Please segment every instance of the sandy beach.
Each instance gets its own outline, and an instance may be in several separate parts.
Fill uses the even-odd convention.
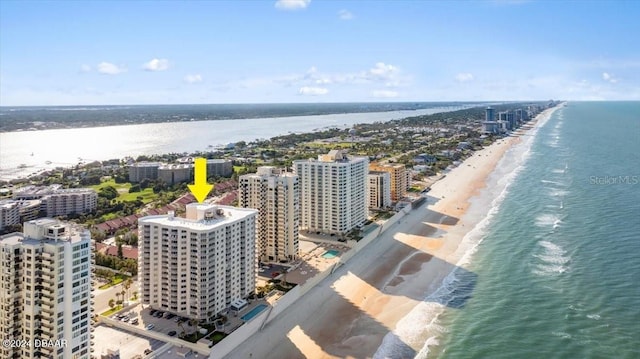
[[[486,214],[489,209],[474,210],[472,215],[468,212],[473,198],[479,194],[496,165],[508,149],[520,140],[519,134],[523,134],[542,118],[550,116],[554,109],[549,109],[524,126],[516,135],[499,140],[473,155],[435,184],[422,205],[412,211],[348,262],[310,291],[295,304],[230,354],[228,358],[372,358],[386,335],[396,329],[399,322],[426,297],[440,287],[445,277],[454,270],[470,246],[462,239]],[[394,357],[413,357],[421,348],[426,337],[407,338],[402,337],[394,342],[401,344]]]

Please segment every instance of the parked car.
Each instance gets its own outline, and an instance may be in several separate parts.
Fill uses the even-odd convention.
[[[127,322],[131,319],[127,316],[124,316],[121,320],[121,321],[126,322]]]
[[[170,336],[175,336],[176,335],[176,331],[171,331],[167,334]]]
[[[170,313],[165,316],[167,320],[168,319],[171,319],[175,317],[177,315]]]
[[[134,318],[130,323],[130,324],[135,325],[137,325],[139,322],[138,318]]]
[[[149,348],[147,348],[146,350],[145,348],[144,354],[147,355],[151,353],[153,351]]]
[[[149,314],[152,315],[153,315],[158,311],[154,309],[153,309],[151,310],[150,310]]]
[[[147,330],[151,330],[156,326],[153,324],[149,324],[144,328]]]

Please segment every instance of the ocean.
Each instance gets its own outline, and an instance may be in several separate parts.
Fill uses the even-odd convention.
[[[460,303],[440,308],[441,314],[428,316],[429,322],[413,323],[429,330],[417,358],[640,358],[640,102],[570,102],[534,130],[521,137],[521,142],[508,151],[488,181],[488,186],[472,205],[472,209],[485,208],[485,216],[467,236],[472,248],[458,265],[466,270],[453,272],[437,292],[425,299],[425,303]],[[426,309],[439,310],[433,304]]]

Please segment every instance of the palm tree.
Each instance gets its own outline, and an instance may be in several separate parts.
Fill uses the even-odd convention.
[[[127,293],[127,298],[129,297],[128,294],[128,292],[131,287],[133,283],[132,279],[130,278],[128,278],[123,284],[123,286]]]
[[[135,291],[133,293],[133,300],[137,300],[138,293],[139,292]]]
[[[124,302],[126,291],[124,289],[119,293],[122,295],[122,302],[124,306]]]
[[[113,310],[114,306],[115,308],[115,303],[114,299],[110,299],[108,303],[109,307]]]

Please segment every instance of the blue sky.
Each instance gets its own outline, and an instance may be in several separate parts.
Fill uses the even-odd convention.
[[[536,100],[557,99],[580,100],[640,100],[640,1],[530,1],[508,0],[484,1],[323,1],[319,0],[154,2],[136,1],[7,1],[0,1],[0,106],[51,105],[206,103],[336,102],[369,101]]]

